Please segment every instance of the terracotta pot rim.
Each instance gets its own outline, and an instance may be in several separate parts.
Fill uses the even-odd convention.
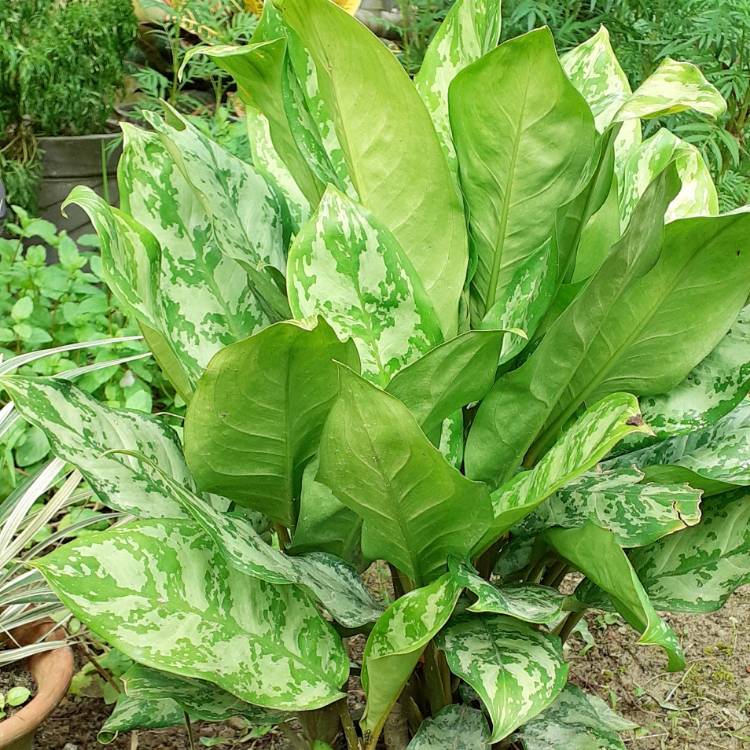
[[[0,748],[6,747],[12,743],[32,735],[54,710],[65,696],[74,673],[74,665],[73,652],[70,646],[63,646],[49,651],[33,655],[26,660],[26,667],[31,673],[37,685],[37,692],[31,701],[12,716],[0,722]],[[15,640],[22,645],[27,645],[36,641],[48,633],[47,640],[65,640],[65,632],[60,628],[55,628],[52,620],[39,622],[14,630],[12,634]]]

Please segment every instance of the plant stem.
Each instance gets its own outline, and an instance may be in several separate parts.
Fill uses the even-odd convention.
[[[360,745],[356,730],[347,706],[346,698],[342,698],[336,705],[347,745],[347,750],[359,750]]]
[[[568,566],[567,561],[560,559],[556,562],[548,567],[544,575],[541,580],[541,584],[548,586],[555,587],[558,582],[567,574]]]
[[[118,694],[122,692],[121,688],[110,673],[108,672],[102,667],[85,642],[81,641],[80,645],[87,659],[92,665],[97,672]]]
[[[424,675],[426,692],[432,714],[434,715],[444,707],[452,702],[449,673],[446,681],[447,666],[444,656],[431,640],[425,650]]]
[[[188,744],[189,750],[197,750],[195,739],[193,732],[190,718],[187,712],[184,712],[184,719],[188,740]]]
[[[281,550],[284,551],[288,547],[291,542],[290,536],[287,528],[281,524],[275,523],[274,526],[274,531],[276,532]]]
[[[286,723],[281,723],[279,728],[293,750],[309,750],[308,746],[302,740],[296,732]]]
[[[571,612],[564,621],[559,631],[559,637],[564,644],[568,638],[576,627],[585,614],[586,609],[582,609],[578,611]]]

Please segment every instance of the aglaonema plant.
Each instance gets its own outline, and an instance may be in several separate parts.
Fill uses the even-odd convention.
[[[108,408],[64,381],[10,377],[1,382],[25,418],[46,432],[57,456],[76,467],[105,505],[134,517],[129,523],[75,540],[35,563],[54,592],[92,631],[138,663],[106,732],[179,720],[183,714],[213,720],[239,714],[258,724],[280,724],[295,748],[489,748],[624,747],[617,733],[633,726],[568,682],[563,644],[587,609],[614,610],[677,671],[686,663],[676,636],[658,612],[712,612],[750,575],[750,410],[744,397],[750,387],[750,211],[718,216],[716,191],[697,149],[664,130],[643,141],[640,120],[689,109],[717,116],[725,104],[693,65],[667,60],[633,93],[602,30],[560,59],[545,28],[497,46],[501,18],[497,0],[459,0],[442,25],[414,81],[380,41],[329,0],[269,1],[251,45],[200,49],[235,77],[246,111],[254,163],[232,157],[170,109],[146,131],[127,125],[119,173],[122,208],[112,208],[83,187],[69,197],[88,212],[101,238],[102,267],[114,296],[136,317],[158,363],[190,406],[180,435],[157,417]],[[385,604],[360,575],[374,561],[391,577]],[[364,692],[364,712],[350,711],[346,692]],[[560,586],[570,572],[577,572],[575,593]],[[363,653],[350,645],[365,634]]]

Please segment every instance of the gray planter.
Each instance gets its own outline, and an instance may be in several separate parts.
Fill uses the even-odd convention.
[[[38,144],[43,151],[42,164],[42,177],[39,190],[38,202],[40,215],[65,230],[74,239],[83,234],[93,231],[85,213],[75,205],[66,208],[67,218],[62,216],[60,207],[72,188],[78,185],[87,185],[100,195],[104,195],[103,155],[106,154],[106,175],[110,203],[117,204],[119,197],[116,179],[116,169],[122,147],[113,148],[113,144],[122,138],[119,133],[78,136],[39,137]]]

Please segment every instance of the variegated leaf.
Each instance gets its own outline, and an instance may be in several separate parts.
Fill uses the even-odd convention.
[[[479,328],[487,330],[511,329],[515,330],[504,337],[498,363],[502,364],[509,361],[523,350],[535,332],[552,302],[555,293],[558,275],[558,258],[554,242],[549,238],[517,268],[508,284],[500,293],[494,304],[487,312],[479,324]]]
[[[505,335],[503,331],[490,330],[467,332],[436,347],[397,373],[385,389],[408,406],[426,434],[439,426],[443,420],[469,403],[481,400],[493,385],[501,346]]]
[[[546,333],[524,364],[499,378],[477,412],[467,440],[465,462],[467,476],[492,482],[512,474],[519,464],[533,465],[549,448],[583,403],[590,403],[610,392],[625,391],[646,395],[662,393],[679,384],[722,339],[746,303],[750,289],[748,241],[749,213],[675,220],[663,227],[663,213],[680,189],[675,167],[671,165],[656,178],[639,202],[630,225],[601,266]]]
[[[182,356],[178,337],[167,336],[170,327],[161,293],[162,257],[161,248],[155,236],[125,212],[110,206],[88,186],[76,186],[61,207],[74,203],[86,212],[99,237],[103,277],[108,286],[121,305],[140,323],[143,334],[158,363],[184,400],[189,401],[198,373],[194,360]]]
[[[226,496],[263,513],[289,527],[294,526],[303,468],[316,452],[322,427],[338,391],[338,374],[334,360],[358,367],[356,352],[351,342],[342,343],[322,319],[313,330],[292,322],[278,323],[251,337],[226,347],[214,357],[199,383],[188,409],[185,422],[185,450],[187,462],[199,488]]]
[[[114,741],[119,734],[135,730],[163,728],[183,725],[187,713],[192,721],[224,721],[236,716],[241,716],[256,724],[274,724],[283,720],[283,714],[251,705],[205,681],[180,677],[139,665],[134,665],[121,677],[126,691],[120,694],[112,713],[104,723],[96,738],[101,744],[108,744]]]
[[[632,93],[631,86],[612,48],[608,31],[603,25],[592,37],[560,57],[563,68],[573,84],[584,97],[592,111],[597,129],[602,132],[611,124],[620,108]],[[616,170],[619,177],[622,173],[621,167],[629,154],[642,140],[641,129],[639,119],[635,118],[625,123],[618,135],[615,144]]]
[[[127,696],[143,700],[153,700],[168,696],[178,704],[183,712],[187,712],[193,719],[209,721],[224,721],[235,716],[242,716],[252,723],[265,725],[279,723],[286,718],[283,712],[252,705],[207,681],[184,677],[136,664],[126,671],[121,678]]]
[[[273,2],[264,3],[262,16],[253,34],[250,45],[227,45],[195,46],[189,49],[183,57],[183,68],[194,55],[205,55],[235,79],[240,98],[245,105],[254,107],[267,118],[272,142],[275,149],[305,196],[314,205],[319,200],[323,188],[298,148],[291,131],[283,104],[282,89],[282,78],[287,52],[286,29]]]
[[[494,520],[484,535],[478,548],[479,552],[485,549],[504,533],[539,506],[542,502],[577,477],[590,469],[608,453],[615,444],[629,434],[639,432],[649,432],[640,415],[637,399],[630,394],[616,393],[606,397],[586,411],[561,437],[558,441],[533,469],[518,474],[492,494]]]
[[[434,716],[426,719],[420,726],[417,732],[408,746],[407,750],[489,750],[489,744],[490,732],[482,711],[460,704],[452,704],[447,706]]]
[[[185,722],[185,712],[177,702],[169,697],[161,697],[148,700],[131,697],[122,692],[117,699],[115,706],[112,712],[102,725],[97,735],[97,741],[103,745],[107,745],[115,741],[119,735],[134,730],[157,729],[179,726]]]
[[[468,607],[470,612],[484,612],[507,615],[526,622],[548,624],[558,621],[564,610],[565,596],[555,589],[539,585],[529,584],[514,586],[496,586],[480,576],[466,562],[451,568],[457,581],[476,596],[476,601]]]
[[[544,634],[523,622],[501,615],[470,615],[466,614],[453,620],[438,637],[437,644],[444,653],[451,671],[467,683],[477,692],[489,714],[493,727],[490,741],[494,743],[509,735],[517,728],[549,706],[565,685],[569,669],[563,660],[562,645],[557,637]]]
[[[327,102],[321,94],[318,75],[314,60],[292,28],[287,28],[288,52],[282,84],[283,99],[289,125],[298,147],[319,180],[325,185],[332,184],[356,201],[358,196],[350,177],[344,151],[341,146]]]
[[[514,529],[514,533],[536,534],[550,527],[577,528],[589,521],[612,532],[618,544],[623,547],[638,547],[647,545],[662,537],[698,523],[701,517],[699,506],[701,492],[686,485],[663,485],[643,483],[644,474],[636,468],[595,471],[583,475],[559,491]]]
[[[522,727],[518,734],[525,750],[547,750],[568,748],[572,750],[625,750],[625,746],[619,736],[620,732],[637,728],[637,725],[623,718],[610,709],[606,703],[596,696],[587,694],[574,685],[568,684],[553,704],[541,714]]]
[[[471,482],[449,464],[425,436],[406,406],[345,368],[341,368],[341,394],[332,409],[320,441],[320,465],[317,480],[328,486],[340,501],[358,513],[363,518],[362,547],[366,559],[386,559],[418,585],[427,583],[444,572],[449,554],[464,558],[476,543],[490,519],[491,509],[488,489],[483,484]]]
[[[611,597],[615,607],[622,616],[641,636],[639,643],[645,645],[657,645],[664,649],[668,657],[668,670],[673,671],[684,669],[685,665],[684,655],[674,632],[657,614],[626,555],[611,532],[588,522],[576,529],[549,529],[544,536],[549,544],[592,582]]]
[[[701,613],[714,611],[720,608],[735,589],[750,582],[750,497],[745,489],[704,501],[702,509],[703,517],[699,525],[665,538],[647,547],[636,550],[631,554],[631,561],[655,607],[665,611]]]
[[[732,327],[711,353],[694,368],[683,382],[665,394],[640,398],[640,404],[644,417],[658,439],[664,439],[676,434],[703,428],[715,422],[736,407],[750,390],[750,304],[740,312]],[[632,444],[628,438],[624,445]]]
[[[750,447],[750,402],[743,399],[736,408],[716,422],[696,431],[677,435],[654,445],[611,459],[604,464],[605,468],[619,468],[635,466],[643,470],[649,480],[659,482],[685,482],[710,494],[732,486],[750,486],[750,467],[747,458]]]
[[[345,560],[360,570],[364,569],[367,561],[363,560],[361,548],[361,537],[362,519],[351,509],[340,502],[326,485],[316,481],[319,464],[317,456],[306,467],[303,474],[300,501],[300,511],[289,551],[293,554],[302,554],[308,552],[325,552]]]
[[[310,203],[298,186],[286,165],[277,152],[271,137],[268,119],[254,106],[247,104],[245,108],[245,117],[254,165],[272,178],[285,200],[290,214],[292,232],[296,234],[303,223],[308,219],[311,212]]]
[[[475,328],[502,296],[518,268],[542,247],[553,231],[557,209],[574,195],[594,148],[596,132],[592,115],[585,101],[564,74],[558,59],[551,34],[545,27],[506,42],[458,74],[450,88],[450,118],[456,150],[461,167],[461,186],[467,210],[472,256],[477,268],[471,279],[471,317]],[[554,150],[539,148],[540,143],[556,143]]]
[[[309,710],[322,707],[342,697],[340,689],[348,674],[348,658],[337,634],[322,618],[304,593],[294,586],[276,586],[231,569],[213,543],[192,522],[162,519],[132,523],[117,530],[91,533],[60,548],[34,563],[64,604],[94,632],[139,663],[186,677],[208,680],[251,704],[284,710]]]
[[[458,165],[450,127],[448,104],[448,90],[451,82],[460,71],[495,48],[499,41],[502,21],[501,0],[456,0],[427,48],[421,67],[414,79],[415,85],[430,114],[446,158],[458,186]]]
[[[693,63],[676,61],[670,58],[665,58],[654,71],[624,103],[615,116],[615,121],[624,121],[634,118],[650,118],[692,110],[704,113],[712,117],[719,117],[726,109],[726,102],[714,86],[709,83],[698,68]]]
[[[625,165],[621,183],[620,200],[621,224],[623,228],[627,225],[637,202],[658,173],[674,160],[682,185],[679,193],[670,204],[666,213],[666,221],[695,216],[718,214],[718,196],[709,170],[702,156],[696,147],[680,139],[664,128],[632,151]]]
[[[361,723],[364,731],[378,734],[425,648],[450,618],[461,592],[461,587],[451,574],[446,574],[424,587],[413,590],[395,601],[375,624],[368,638],[363,655],[362,682],[367,698],[367,704]]]
[[[128,456],[107,454],[113,448],[140,452],[180,484],[189,487],[193,486],[177,437],[173,430],[157,418],[131,410],[109,408],[65,380],[11,377],[2,379],[2,387],[8,391],[22,416],[43,431],[48,438],[55,454],[79,470],[105,505],[144,518],[173,518],[186,516],[179,505],[165,495],[159,473]]]
[[[460,199],[429,115],[408,75],[393,54],[368,29],[328,0],[284,0],[279,3],[284,20],[298,35],[315,62],[320,92],[331,114],[353,184],[361,202],[393,235],[416,272],[446,337],[455,335],[458,322],[458,308],[468,263],[466,228]]]
[[[382,607],[376,604],[354,569],[341,559],[329,554],[318,551],[296,556],[287,555],[265,542],[254,528],[251,520],[239,513],[219,513],[209,504],[186,489],[164,477],[171,496],[213,540],[224,556],[229,565],[246,574],[277,585],[294,584],[310,592],[335,619],[346,627],[356,628],[377,620],[382,613]]]
[[[288,293],[293,314],[300,319],[322,314],[341,338],[352,337],[359,351],[363,375],[384,387],[395,373],[441,341],[440,326],[419,281],[392,234],[368,212],[329,185],[314,215],[295,239],[289,253]]]
[[[224,345],[248,335],[268,324],[270,320],[247,272],[237,258],[237,247],[246,240],[239,227],[225,215],[231,208],[216,195],[217,206],[209,209],[207,185],[198,185],[200,173],[221,166],[217,174],[226,168],[226,179],[238,189],[235,197],[248,213],[267,222],[244,258],[255,268],[272,255],[280,265],[284,242],[281,203],[264,179],[248,165],[216,146],[213,154],[207,145],[209,141],[191,125],[178,132],[152,117],[152,125],[162,128],[162,136],[141,130],[131,125],[124,126],[125,144],[119,168],[120,191],[123,209],[155,236],[162,250],[160,283],[165,322],[169,339],[195,381],[212,355]],[[198,182],[192,183],[183,170],[186,159]],[[197,154],[203,147],[207,150],[200,156],[213,160],[214,167],[200,162]],[[180,134],[179,145],[167,139],[167,134]],[[266,248],[262,259],[254,253],[257,246]],[[214,220],[213,212],[222,213],[221,221]],[[228,225],[217,233],[218,225],[224,222]]]

